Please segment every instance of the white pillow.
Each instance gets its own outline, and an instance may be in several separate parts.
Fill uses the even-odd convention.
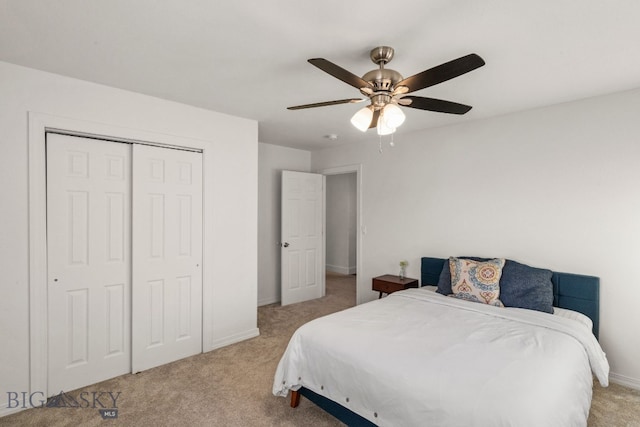
[[[554,315],[557,315],[561,317],[570,319],[575,320],[587,326],[589,330],[592,330],[593,326],[592,320],[587,316],[581,313],[571,310],[557,307],[553,307],[554,311]]]

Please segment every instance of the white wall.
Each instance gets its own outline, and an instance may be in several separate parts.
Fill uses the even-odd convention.
[[[345,164],[363,163],[363,201],[362,224],[368,233],[363,238],[362,267],[358,274],[359,303],[377,297],[370,289],[370,278],[381,274],[397,272],[399,260],[409,260],[408,276],[419,278],[420,256],[472,255],[506,257],[553,270],[599,276],[601,280],[601,316],[600,341],[608,355],[614,380],[640,388],[640,337],[634,325],[640,324],[640,287],[637,283],[636,272],[640,257],[640,135],[640,93],[639,89],[632,91],[411,134],[398,133],[395,137],[396,146],[378,154],[376,135],[372,134],[370,143],[349,145],[312,153],[312,170],[319,170]]]
[[[356,274],[356,268],[356,178],[356,173],[332,175],[326,176],[326,269],[332,271],[343,274]]]
[[[309,172],[311,161],[311,153],[307,151],[261,143],[259,143],[258,154],[258,171],[259,183],[258,204],[259,208],[258,227],[258,305],[264,305],[279,302],[281,297],[280,276],[281,251],[278,245],[281,239],[281,229],[280,225],[281,213],[281,174],[282,170]]]
[[[205,310],[209,312],[211,334],[203,339],[212,348],[257,334],[257,173],[258,151],[256,122],[213,112],[155,98],[0,62],[0,201],[0,269],[2,276],[0,287],[0,396],[6,396],[8,391],[29,392],[29,255],[28,156],[28,111],[37,112],[70,119],[150,132],[161,135],[174,135],[206,141],[207,152],[214,154],[205,165],[206,212],[205,225],[216,238],[205,241],[205,276],[214,278],[204,285],[212,296],[211,301],[204,301]],[[0,408],[0,415],[7,412]]]

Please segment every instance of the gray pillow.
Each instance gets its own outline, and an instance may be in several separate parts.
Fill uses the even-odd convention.
[[[553,314],[553,285],[551,278],[553,274],[551,270],[532,267],[512,260],[506,260],[500,281],[500,299],[506,307],[513,307],[524,308]],[[451,276],[447,259],[439,278],[437,292],[446,295],[453,293],[451,287]],[[477,261],[484,261],[492,258],[460,257]]]

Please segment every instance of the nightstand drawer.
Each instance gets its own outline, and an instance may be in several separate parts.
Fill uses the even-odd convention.
[[[391,283],[383,280],[373,279],[372,289],[376,291],[386,293],[390,293],[404,289],[404,286],[398,283]]]

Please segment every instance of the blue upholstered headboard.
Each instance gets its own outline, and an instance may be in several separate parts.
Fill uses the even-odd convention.
[[[575,274],[554,272],[552,276],[554,300],[553,306],[568,309],[582,313],[589,317],[593,323],[593,332],[596,338],[598,338],[599,328],[599,277],[580,275]],[[426,257],[421,258],[421,286],[430,285],[437,285],[441,271],[444,266],[446,259]]]

